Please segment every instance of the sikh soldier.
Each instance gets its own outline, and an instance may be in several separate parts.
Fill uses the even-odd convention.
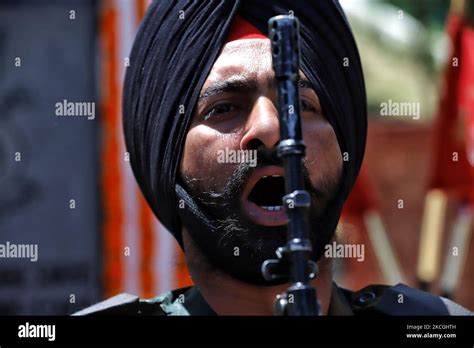
[[[395,286],[370,286],[356,293],[340,288],[332,281],[332,259],[324,257],[324,246],[332,242],[343,205],[358,175],[365,149],[367,125],[367,110],[364,80],[357,47],[345,16],[337,0],[309,1],[279,0],[260,2],[245,0],[219,1],[159,0],[151,5],[141,25],[134,44],[124,86],[123,121],[126,142],[135,176],[145,197],[158,218],[174,236],[184,251],[194,286],[169,292],[150,300],[141,300],[135,296],[123,294],[84,310],[77,314],[229,315],[272,315],[275,297],[286,289],[287,283],[266,282],[261,273],[261,263],[274,257],[275,249],[285,244],[287,218],[280,201],[285,193],[282,162],[275,154],[279,136],[276,84],[272,67],[270,41],[265,34],[269,18],[281,14],[294,14],[300,20],[302,62],[300,74],[301,116],[307,156],[304,162],[305,188],[312,196],[309,215],[310,237],[313,247],[311,258],[318,263],[319,276],[310,283],[316,288],[323,315],[385,314],[390,315],[434,315],[469,314],[468,310],[448,300],[400,284]],[[221,152],[256,154],[257,165],[253,166],[247,161],[218,161]]]

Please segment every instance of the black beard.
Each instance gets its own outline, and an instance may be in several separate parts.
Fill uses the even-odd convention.
[[[184,173],[183,179],[186,189],[195,199],[207,215],[215,229],[205,234],[199,232],[191,226],[187,226],[191,238],[212,266],[236,278],[248,283],[259,285],[274,285],[275,282],[266,282],[261,273],[261,267],[264,260],[276,258],[275,250],[287,243],[287,225],[273,227],[257,225],[250,220],[242,210],[241,197],[244,186],[253,170],[248,163],[240,163],[236,168],[224,187],[219,190],[212,189],[200,179],[194,178],[188,173]],[[311,195],[311,207],[308,215],[309,235],[313,248],[311,259],[317,261],[323,254],[325,245],[331,241],[335,231],[325,227],[321,219],[338,188],[339,178],[327,178],[319,189],[313,186],[307,168],[303,164],[303,169],[305,189]],[[282,166],[281,160],[273,153],[264,152],[259,150],[257,154],[257,168],[273,165]]]

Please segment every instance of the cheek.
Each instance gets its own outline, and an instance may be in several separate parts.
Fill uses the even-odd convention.
[[[326,177],[338,177],[342,169],[342,154],[334,131],[330,124],[326,121],[318,121],[304,125],[304,140],[307,147],[306,165],[311,175],[312,182],[319,183]]]
[[[223,151],[227,148],[232,149],[238,149],[239,142],[235,134],[223,134],[203,125],[199,125],[191,128],[187,135],[185,143],[183,158],[181,164],[181,173],[185,172],[192,176],[192,177],[205,180],[205,185],[208,186],[212,183],[221,186],[226,182],[233,172],[235,168],[235,164],[219,163],[218,158],[219,151]]]

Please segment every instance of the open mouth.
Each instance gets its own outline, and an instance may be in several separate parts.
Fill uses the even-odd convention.
[[[283,175],[283,168],[276,166],[269,166],[256,169],[247,182],[244,189],[242,200],[244,210],[248,217],[256,224],[268,226],[279,226],[287,223],[287,217],[282,204],[282,198],[285,194],[285,183]]]
[[[271,211],[279,211],[283,209],[282,202],[282,198],[284,194],[284,178],[279,175],[273,175],[271,176],[264,176],[260,179],[257,182],[251,191],[249,197],[248,195],[248,200],[254,203],[260,207],[266,210]]]

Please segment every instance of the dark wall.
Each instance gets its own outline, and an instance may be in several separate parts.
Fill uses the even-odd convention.
[[[17,0],[0,2],[0,244],[35,244],[38,248],[38,260],[34,262],[27,258],[0,257],[0,314],[55,314],[70,313],[100,298],[100,271],[99,172],[99,105],[97,101],[97,4],[93,1],[25,1]],[[65,100],[72,102],[87,102],[95,108],[95,118],[76,116],[57,116],[55,104]],[[73,10],[76,19],[70,18]]]

